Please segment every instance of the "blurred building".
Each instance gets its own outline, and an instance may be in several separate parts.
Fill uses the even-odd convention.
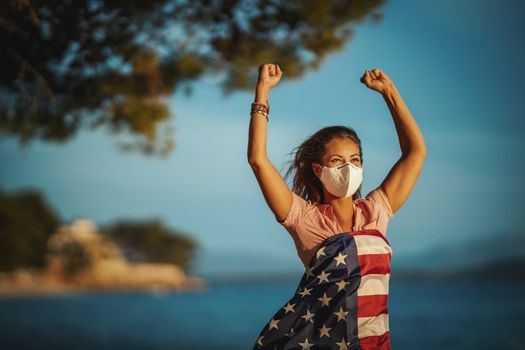
[[[181,288],[189,285],[194,286],[200,285],[204,280],[187,276],[178,265],[163,263],[132,263],[127,261],[121,249],[110,237],[99,232],[97,226],[91,219],[80,218],[73,221],[72,225],[63,225],[53,234],[48,238],[48,247],[46,275],[50,278],[65,279],[81,286],[90,287],[113,288],[144,287],[172,287]]]

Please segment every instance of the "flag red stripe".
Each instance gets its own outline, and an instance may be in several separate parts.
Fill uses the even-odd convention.
[[[378,336],[370,336],[364,337],[359,339],[360,345],[362,350],[391,350],[390,341],[390,332],[388,331],[383,334]]]
[[[378,294],[376,295],[366,295],[358,296],[358,317],[370,317],[377,316],[384,313],[388,313],[388,294]]]
[[[387,253],[385,254],[368,254],[358,255],[358,259],[360,268],[360,272],[361,276],[369,274],[390,274],[390,261],[391,255]]]

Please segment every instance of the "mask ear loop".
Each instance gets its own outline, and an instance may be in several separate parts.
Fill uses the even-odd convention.
[[[323,164],[319,163],[315,163],[318,164],[321,168],[321,172],[320,176],[321,176],[325,169],[325,168],[328,169],[328,167],[325,167]]]

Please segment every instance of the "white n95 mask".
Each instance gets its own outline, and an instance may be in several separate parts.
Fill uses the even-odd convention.
[[[321,173],[320,179],[328,191],[333,195],[337,197],[350,197],[355,193],[361,184],[363,179],[362,174],[363,169],[349,162],[337,167],[327,167],[323,166],[322,175]]]

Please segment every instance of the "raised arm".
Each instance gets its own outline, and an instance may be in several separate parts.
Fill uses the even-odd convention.
[[[290,210],[292,203],[292,193],[281,175],[268,158],[266,149],[268,121],[262,114],[254,112],[251,115],[249,130],[248,154],[248,160],[263,193],[264,198],[278,221],[283,221]],[[264,64],[259,67],[259,77],[255,94],[255,102],[267,105],[270,89],[278,83],[282,75],[282,72],[277,64]]]
[[[412,191],[420,174],[427,152],[423,136],[416,122],[396,87],[384,71],[377,69],[370,71],[366,71],[361,78],[361,82],[370,88],[381,93],[391,113],[396,129],[402,153],[401,157],[394,165],[380,186],[384,191],[389,199],[394,213],[402,206]]]

